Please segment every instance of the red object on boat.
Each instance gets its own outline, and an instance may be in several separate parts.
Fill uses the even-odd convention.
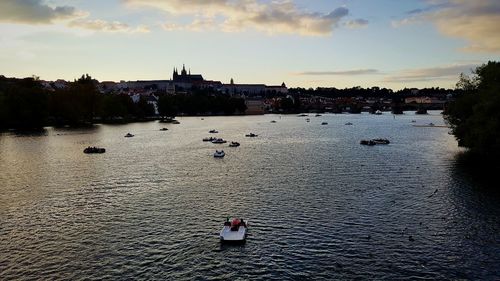
[[[235,218],[234,220],[233,218],[232,225],[232,226],[236,226],[240,224],[240,220]]]

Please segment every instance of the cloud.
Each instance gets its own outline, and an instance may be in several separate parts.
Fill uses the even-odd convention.
[[[69,6],[58,6],[52,7],[43,3],[41,0],[0,0],[0,22],[33,24],[49,24],[59,20],[63,20],[72,19],[85,16],[85,12],[78,11],[75,7]]]
[[[88,19],[89,13],[70,6],[50,6],[46,4],[41,0],[0,0],[0,22],[19,24],[52,24],[56,22],[62,22],[67,26],[73,28],[80,28],[94,31],[107,32],[117,32],[140,33],[149,32],[149,28],[143,25],[133,28],[127,24],[115,21],[108,21],[97,19]]]
[[[186,25],[182,25],[170,23],[164,24],[163,29],[205,30],[216,29],[228,32],[242,31],[248,29],[254,29],[271,34],[279,33],[296,34],[310,36],[328,36],[338,27],[340,22],[350,12],[346,7],[340,7],[326,14],[310,12],[301,10],[290,0],[273,1],[269,3],[263,3],[257,0],[121,0],[131,7],[151,7],[165,12],[173,16],[187,15],[195,17],[194,21]],[[365,24],[361,20],[357,20],[357,24]]]
[[[425,81],[458,79],[460,73],[471,73],[471,70],[476,68],[479,65],[475,64],[460,64],[458,65],[440,66],[436,67],[413,69],[402,70],[395,74],[384,78],[383,81],[391,83],[410,82],[420,82]]]
[[[432,22],[442,34],[451,37],[465,39],[469,44],[461,50],[463,51],[492,53],[500,53],[500,28],[497,27],[500,22],[500,1],[496,0],[478,0],[474,1],[464,0],[442,0],[440,1],[428,1],[429,6],[421,11],[412,11],[414,15],[399,21],[393,22],[393,26],[398,27],[407,24],[422,22]]]
[[[81,19],[79,20],[75,20],[68,23],[68,27],[73,27],[85,29],[94,31],[113,32],[141,33],[146,33],[150,32],[149,28],[145,26],[139,26],[135,28],[130,27],[128,24],[116,21],[110,22],[102,20],[95,20]]]
[[[345,26],[352,29],[365,27],[366,26],[369,24],[368,20],[362,19],[357,19],[353,20],[350,20],[344,23]]]
[[[297,73],[297,75],[302,75],[321,76],[319,75],[333,76],[342,75],[347,76],[362,75],[375,74],[379,74],[379,71],[375,69],[358,69],[356,70],[336,71],[309,71],[305,72]]]
[[[207,30],[211,30],[215,29],[216,25],[215,20],[212,18],[196,18],[189,24],[185,25],[181,25],[173,23],[166,23],[161,25],[162,28],[167,31],[182,30],[197,32],[201,32]]]

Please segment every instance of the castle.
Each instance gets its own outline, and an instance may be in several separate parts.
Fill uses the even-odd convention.
[[[167,91],[169,93],[177,93],[188,92],[193,88],[204,89],[210,88],[222,93],[242,95],[257,95],[268,92],[283,93],[287,94],[288,90],[285,84],[273,86],[268,86],[264,84],[235,84],[232,78],[230,84],[224,84],[220,81],[205,80],[201,74],[191,74],[191,71],[186,69],[184,64],[179,74],[178,68],[174,67],[171,80],[134,81],[122,82],[117,86],[120,88],[140,89],[149,88],[153,88]]]
[[[186,70],[185,66],[184,64],[182,69],[181,74],[179,74],[177,68],[174,68],[173,73],[172,80],[175,84],[176,82],[181,83],[192,83],[201,82],[205,81],[202,75],[200,74],[191,74],[191,72],[189,69],[189,74]]]

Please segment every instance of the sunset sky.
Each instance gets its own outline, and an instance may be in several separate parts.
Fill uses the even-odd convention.
[[[468,72],[476,66],[489,60],[500,60],[500,0],[377,0],[283,0],[279,1],[247,0],[0,0],[0,75],[11,77],[23,77],[36,75],[45,80],[66,79],[71,80],[86,72],[100,81],[113,80],[170,79],[173,67],[182,67],[183,62],[194,73],[203,74],[205,79],[227,82],[232,78],[238,83],[286,84],[290,87],[306,87],[329,86],[340,88],[356,86],[368,87],[377,86],[399,89],[405,87],[453,87],[461,72]]]

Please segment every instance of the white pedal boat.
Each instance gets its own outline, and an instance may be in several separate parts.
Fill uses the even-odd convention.
[[[214,157],[217,158],[223,158],[225,156],[225,152],[222,150],[220,151],[216,150],[215,154],[214,152]]]
[[[220,238],[221,242],[232,243],[241,243],[246,241],[246,237],[248,224],[248,220],[233,219],[232,222],[226,221],[223,228],[220,233]]]

